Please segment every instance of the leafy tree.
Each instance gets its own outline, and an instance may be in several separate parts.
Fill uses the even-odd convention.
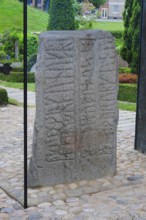
[[[132,16],[132,10],[133,0],[126,0],[125,5],[125,7],[123,15],[124,24],[124,28],[123,41],[124,39],[123,45],[121,50],[121,54],[124,60],[126,60],[129,64],[131,61],[131,47],[132,43],[131,38],[132,37],[130,27],[130,19]]]
[[[126,60],[129,64],[133,71],[137,72],[138,68],[138,63],[139,49],[139,45],[140,19],[140,15],[141,1],[133,0],[126,0],[125,5],[124,13],[123,14],[124,26],[123,43],[122,48],[120,53],[124,60]]]
[[[132,39],[132,49],[131,47],[132,53],[132,57],[131,64],[130,64],[133,70],[136,70],[134,71],[138,72],[139,56],[140,48],[140,17],[141,5],[141,1],[134,0],[133,3],[132,12],[133,10],[132,14],[131,23],[131,32],[133,36]]]
[[[90,0],[91,3],[97,8],[98,8],[106,2],[106,0]]]
[[[4,52],[8,55],[10,55],[11,59],[15,59],[15,42],[18,41],[19,43],[19,53],[20,57],[18,58],[22,57],[24,51],[23,50],[23,33],[21,29],[11,29],[4,32],[2,40],[2,42],[4,45]],[[38,36],[30,33],[28,33],[27,40],[27,52],[28,58],[33,54],[37,53],[38,45]]]
[[[84,2],[90,2],[97,8],[98,8],[106,2],[108,0],[77,0],[79,3]]]
[[[80,1],[74,0],[73,1],[73,8],[75,15],[80,15],[81,13],[81,7],[82,7],[80,3],[78,2]]]
[[[72,2],[72,0],[51,0],[50,2],[50,6],[49,11],[50,17],[48,27],[49,30],[74,30],[76,27],[75,17]]]

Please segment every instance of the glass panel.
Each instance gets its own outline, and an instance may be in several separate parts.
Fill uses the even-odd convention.
[[[119,11],[119,6],[118,5],[114,5],[113,7],[113,11],[114,13],[118,13]]]
[[[102,9],[102,17],[104,17],[104,9]]]

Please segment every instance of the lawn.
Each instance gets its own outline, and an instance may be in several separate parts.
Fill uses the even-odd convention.
[[[123,31],[124,29],[123,22],[106,22],[94,21],[93,24],[92,29],[98,29],[110,31]]]
[[[23,4],[17,0],[0,0],[0,33],[3,33],[5,30],[13,28],[23,28]],[[46,30],[48,22],[48,15],[47,13],[37,9],[28,6],[28,31],[35,32],[42,32],[40,31]]]
[[[134,111],[136,111],[136,103],[124,102],[118,101],[118,106],[120,110]]]
[[[13,28],[23,28],[23,4],[17,0],[0,0],[0,33],[3,33],[5,30]],[[38,9],[33,8],[29,6],[28,7],[28,32],[41,32],[47,29],[48,21],[48,17],[49,19],[48,13],[42,11]],[[94,21],[93,24],[93,29],[99,29],[111,31],[119,30],[123,30],[123,22],[106,22]]]
[[[11,82],[1,81],[0,79],[0,86],[4,86],[14,88],[23,89],[23,83],[17,83]],[[27,86],[28,86],[28,90],[31,91],[35,91],[35,84],[33,83],[28,83]]]

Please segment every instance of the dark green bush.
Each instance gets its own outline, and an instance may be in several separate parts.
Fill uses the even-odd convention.
[[[23,67],[12,67],[12,72],[23,72]]]
[[[23,74],[25,73],[21,72],[11,72],[10,75],[5,75],[2,73],[0,73],[0,80],[6,81],[9,82],[24,82],[24,76]],[[29,80],[26,80],[30,83],[34,83],[35,82],[35,78],[34,73],[28,72],[27,79]]]
[[[118,99],[120,101],[130,102],[135,103],[137,98],[137,85],[135,84],[119,84],[119,88]]]
[[[27,54],[28,58],[32,55],[37,53],[38,51],[38,36],[34,34],[30,34],[30,32],[27,36]]]
[[[8,95],[6,90],[2,88],[0,88],[0,106],[7,105],[8,103]]]
[[[36,62],[37,58],[37,54],[33,54],[33,56],[32,54],[28,60],[27,65],[27,70],[30,71],[32,67]]]
[[[0,51],[4,51],[4,47],[1,47],[0,45]]]
[[[118,39],[123,37],[123,31],[110,31],[110,32],[115,38],[119,38]]]
[[[48,27],[49,30],[74,30],[76,28],[75,17],[74,9],[73,7],[72,0],[51,0],[50,2],[49,15],[50,15]]]
[[[0,51],[0,60],[5,60],[6,57],[6,53],[4,51]]]

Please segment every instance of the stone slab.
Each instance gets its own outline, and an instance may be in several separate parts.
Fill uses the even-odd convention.
[[[98,30],[94,31],[57,31],[43,32],[40,36],[39,52],[36,67],[36,116],[34,128],[34,135],[32,155],[29,167],[29,187],[45,186],[64,183],[68,183],[81,180],[88,180],[98,178],[107,175],[114,175],[116,171],[116,150],[117,142],[116,137],[118,117],[117,98],[118,85],[117,62],[116,54],[114,44],[114,40],[111,34],[107,32]]]

